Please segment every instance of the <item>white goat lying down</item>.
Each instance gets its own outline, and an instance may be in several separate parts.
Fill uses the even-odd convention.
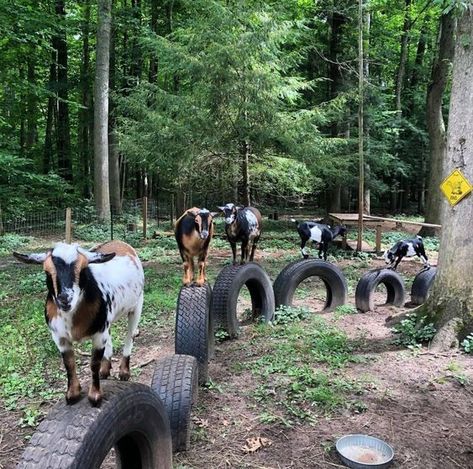
[[[144,275],[142,266],[135,250],[126,243],[119,241],[111,241],[98,246],[89,251],[82,249],[76,244],[59,243],[45,253],[27,254],[12,253],[16,258],[24,263],[42,264],[45,272],[48,291],[45,307],[45,318],[55,343],[62,355],[68,379],[66,398],[68,403],[73,403],[80,398],[80,385],[76,372],[73,343],[91,338],[93,347],[91,362],[92,380],[88,394],[89,401],[94,405],[98,405],[102,398],[99,377],[106,379],[110,374],[111,367],[112,343],[110,332],[110,325],[124,315],[128,315],[128,329],[119,370],[120,380],[128,380],[130,376],[129,364],[133,341],[141,314],[143,302]]]

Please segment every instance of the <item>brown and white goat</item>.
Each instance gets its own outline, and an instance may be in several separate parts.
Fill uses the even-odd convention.
[[[213,218],[216,214],[210,212],[204,208],[193,207],[189,209],[176,221],[175,228],[175,236],[183,263],[184,272],[183,281],[183,285],[190,285],[194,279],[194,257],[198,256],[199,270],[199,276],[195,283],[198,287],[204,285],[207,276],[205,272],[209,246],[214,230]]]
[[[128,380],[130,376],[129,364],[133,341],[141,314],[143,302],[144,275],[141,263],[135,250],[127,244],[120,241],[111,241],[98,246],[89,251],[82,249],[76,244],[57,243],[53,249],[44,253],[34,254],[12,253],[19,260],[26,263],[42,264],[45,272],[48,291],[45,308],[45,318],[55,343],[62,355],[68,379],[66,398],[68,403],[73,403],[80,398],[80,385],[76,372],[73,344],[91,337],[93,347],[91,362],[92,380],[88,394],[89,401],[94,405],[100,404],[102,397],[100,386],[100,378],[106,379],[110,374],[113,349],[109,325],[124,315],[128,315],[128,329],[119,370],[120,380]]]

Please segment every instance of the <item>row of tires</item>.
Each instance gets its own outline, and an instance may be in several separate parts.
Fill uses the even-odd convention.
[[[273,285],[262,267],[254,263],[225,267],[218,276],[213,289],[207,283],[204,287],[182,286],[177,300],[175,334],[175,354],[157,361],[150,386],[136,383],[103,381],[104,399],[101,407],[91,407],[86,399],[72,406],[59,401],[39,426],[23,455],[18,467],[24,469],[53,468],[99,468],[118,467],[130,469],[157,468],[167,469],[172,467],[172,451],[188,450],[190,443],[191,411],[198,398],[198,383],[202,384],[208,381],[208,362],[214,356],[215,329],[224,330],[229,338],[238,338],[237,303],[241,288],[246,285],[250,293],[253,319],[268,322],[273,319],[275,308],[281,305],[291,305],[295,291],[301,282],[309,277],[318,277],[324,282],[327,292],[324,310],[333,309],[347,302],[347,281],[339,268],[327,262],[318,260],[304,260],[291,263],[282,270]],[[401,277],[394,271],[382,269],[368,272],[361,278],[356,290],[356,305],[359,310],[368,311],[374,309],[373,294],[379,284],[385,284],[387,293],[387,303],[397,306],[404,304],[405,288]],[[435,273],[433,268],[418,274],[411,288],[412,303],[421,304],[426,298]]]

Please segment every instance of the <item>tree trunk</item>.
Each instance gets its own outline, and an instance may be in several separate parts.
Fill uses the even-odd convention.
[[[149,71],[149,83],[156,83],[158,75],[158,59],[157,54],[153,51],[150,58]],[[151,30],[156,34],[158,33],[158,0],[151,0],[151,13],[150,26]]]
[[[409,35],[410,29],[410,10],[411,0],[405,0],[405,14],[404,19],[403,30],[401,36],[401,43],[399,63],[396,80],[395,96],[396,102],[395,106],[399,116],[402,113],[401,96],[403,86],[407,57]]]
[[[246,206],[250,206],[251,204],[250,183],[249,166],[249,161],[251,150],[251,146],[249,142],[245,140],[241,145],[242,170],[243,182],[243,204]]]
[[[98,16],[96,56],[96,66],[94,96],[94,178],[95,201],[98,216],[102,221],[110,218],[109,172],[108,157],[108,115],[109,93],[109,66],[111,23],[111,0],[99,0],[98,5]]]
[[[473,202],[471,194],[452,208],[443,198],[442,203],[442,232],[439,251],[438,268],[431,294],[425,305],[418,310],[423,314],[427,312],[434,321],[438,331],[431,346],[436,350],[445,350],[456,345],[465,335],[473,330],[473,263],[465,261],[471,257],[472,242],[470,222],[473,218]],[[445,176],[455,169],[459,169],[469,181],[473,183],[473,96],[471,92],[471,73],[473,66],[473,7],[469,6],[459,21],[454,63],[450,108],[446,158],[442,175]]]
[[[38,136],[37,129],[37,101],[36,94],[34,90],[36,84],[35,61],[34,55],[30,54],[27,60],[27,77],[29,86],[31,87],[28,93],[27,104],[27,109],[26,142],[26,150],[29,151],[36,145]]]
[[[91,189],[90,178],[91,174],[90,165],[90,147],[89,140],[91,136],[89,134],[89,121],[91,104],[90,75],[90,57],[89,44],[90,22],[90,0],[85,0],[83,7],[83,19],[81,27],[82,41],[82,60],[80,74],[80,79],[81,107],[79,111],[78,122],[78,149],[80,161],[80,166],[82,170],[82,193],[85,198],[90,198],[91,194]]]
[[[370,129],[369,120],[370,113],[368,109],[364,117],[364,138],[366,145],[364,171],[365,180],[364,183],[363,208],[363,213],[369,215],[371,214],[371,182],[370,178],[371,174],[370,162]],[[363,49],[364,53],[364,80],[369,84],[369,43],[370,35],[371,17],[369,9],[367,7],[365,11],[364,28],[364,45]],[[371,91],[368,85],[365,89],[365,106],[368,107],[370,102],[370,97]]]
[[[46,174],[52,169],[53,155],[53,129],[55,118],[55,112],[57,104],[56,93],[57,72],[56,63],[56,53],[53,47],[50,66],[49,77],[48,90],[50,94],[48,98],[47,114],[46,123],[43,156],[43,173]]]
[[[72,166],[70,142],[70,131],[68,101],[68,54],[65,24],[65,0],[56,0],[55,5],[55,9],[59,19],[59,23],[62,27],[62,31],[53,38],[54,47],[57,52],[57,82],[58,104],[57,138],[58,170],[62,177],[68,181],[72,181]]]
[[[114,114],[114,103],[113,99],[110,99],[109,106],[109,170],[110,192],[111,205],[114,214],[121,214],[122,208],[122,204],[120,190],[120,166],[119,143]],[[114,26],[111,31],[110,48],[110,89],[113,91],[116,85],[116,79],[115,75],[116,65],[116,54],[115,47],[117,30]]]
[[[441,205],[440,201],[441,195],[439,188],[442,178],[442,164],[445,158],[446,150],[446,133],[442,110],[443,96],[447,83],[449,68],[454,55],[454,40],[456,20],[453,11],[441,17],[441,28],[438,55],[433,65],[431,82],[427,94],[427,126],[430,139],[430,169],[425,216],[426,223],[440,224],[441,215],[440,210]],[[430,229],[423,228],[420,233],[424,236],[433,234]]]

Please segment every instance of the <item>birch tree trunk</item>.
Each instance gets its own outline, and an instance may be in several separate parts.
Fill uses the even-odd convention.
[[[94,189],[96,208],[99,219],[103,221],[110,219],[109,171],[108,156],[108,114],[109,92],[109,69],[110,47],[111,23],[111,0],[98,0],[98,24],[97,31],[96,64],[94,96]]]
[[[442,209],[442,232],[439,251],[438,270],[431,294],[426,304],[419,308],[420,312],[429,314],[434,321],[438,331],[432,343],[433,349],[444,350],[458,344],[458,339],[462,339],[466,334],[473,331],[473,264],[470,260],[472,247],[471,224],[473,217],[473,197],[469,195],[452,208],[443,197],[441,201]],[[455,169],[459,169],[469,181],[473,183],[473,95],[471,91],[473,64],[473,6],[469,6],[459,21],[459,25],[456,44],[449,118],[446,159],[444,163],[442,176],[445,176]]]

